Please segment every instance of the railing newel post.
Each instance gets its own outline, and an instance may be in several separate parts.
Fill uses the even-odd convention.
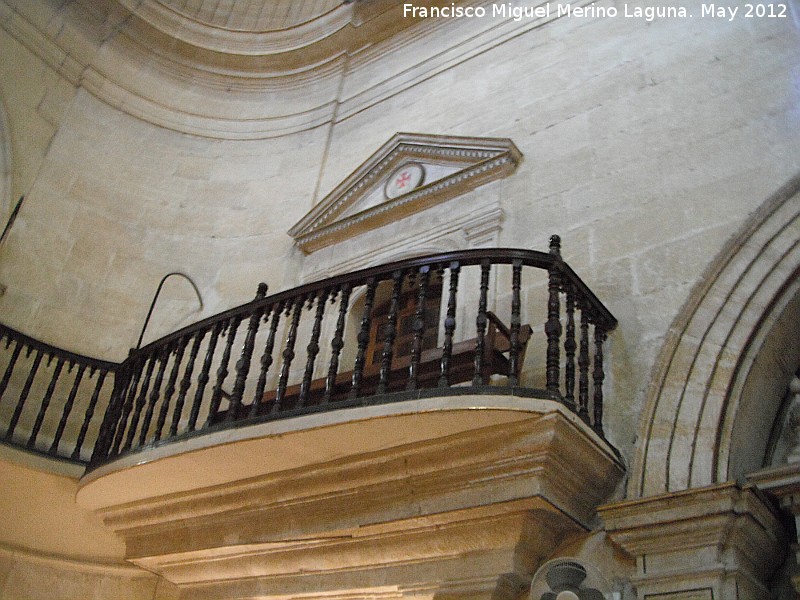
[[[394,349],[394,344],[397,333],[397,326],[399,307],[399,299],[401,294],[403,282],[406,274],[401,270],[396,270],[392,275],[393,285],[390,302],[390,306],[385,327],[385,338],[382,352],[378,386],[376,392],[378,394],[385,394],[388,388]]]
[[[254,309],[249,321],[246,337],[243,345],[240,357],[235,366],[236,376],[233,389],[231,394],[230,405],[226,417],[226,421],[231,421],[238,418],[238,413],[241,407],[248,374],[250,370],[252,355],[254,351],[256,338],[264,311],[263,305]],[[267,296],[268,287],[266,283],[261,282],[258,286],[255,301],[262,300]]]
[[[483,259],[481,262],[481,280],[479,288],[479,298],[478,313],[476,319],[476,342],[474,360],[474,365],[473,386],[477,386],[485,384],[484,379],[485,338],[488,320],[487,315],[488,293],[491,264],[490,259]]]
[[[306,348],[307,358],[300,390],[297,407],[302,407],[306,404],[310,390],[316,358],[320,351],[319,340],[321,333],[321,326],[328,297],[331,290],[323,289],[316,298],[316,309],[309,343]],[[312,298],[309,302],[314,302]]]
[[[179,385],[175,408],[174,409],[169,431],[170,436],[176,436],[187,394],[190,388],[194,367],[201,343],[207,333],[207,329],[202,329],[194,333],[190,354],[185,367],[183,376]]]
[[[172,368],[164,391],[164,395],[158,417],[153,441],[155,442],[160,440],[169,410],[171,399],[174,393],[178,375],[188,341],[188,337],[181,337],[176,343],[173,349],[167,356],[167,361],[170,354],[174,354],[174,359]]]
[[[336,327],[334,336],[331,342],[331,358],[326,379],[325,390],[322,403],[327,404],[331,399],[336,382],[338,372],[339,358],[344,345],[344,331],[352,286],[350,283],[345,283],[342,287],[340,292],[339,309]]]
[[[33,365],[31,369],[21,392],[15,409],[5,435],[5,439],[10,442],[13,438],[13,434],[20,418],[25,404],[34,380],[40,366],[43,355],[43,350],[37,350]],[[33,350],[29,345],[27,355],[29,357]]]
[[[129,358],[118,365],[114,372],[114,383],[106,410],[98,432],[98,436],[88,464],[92,466],[109,457],[113,449],[114,437],[119,426],[126,394],[130,380]],[[80,449],[76,444],[71,457],[75,460],[80,454]],[[76,389],[80,382],[75,384]]]
[[[218,339],[222,330],[228,323],[227,318],[215,323],[212,329],[202,367],[197,379],[197,386],[188,424],[188,431],[195,431],[200,409],[202,405],[205,389],[210,379],[209,375]]]
[[[303,308],[307,299],[304,295],[295,299],[293,311],[290,304],[287,307],[287,316],[290,310],[292,316],[284,350],[282,354],[283,358],[275,400],[271,412],[274,414],[281,412],[290,372],[291,364],[295,357],[295,353],[294,349]]]
[[[81,382],[86,368],[86,364],[79,364],[73,382],[71,389],[61,415],[57,429],[50,447],[48,453],[53,456],[57,455],[59,445],[75,400]],[[68,366],[67,374],[71,374],[73,366],[76,364],[71,360]],[[98,441],[103,430],[104,422],[101,422],[101,426],[98,433]],[[106,412],[110,407],[110,402]]]
[[[28,449],[33,449],[47,411],[64,364],[64,360],[58,357],[53,375],[43,398],[33,427],[27,443]],[[53,355],[52,352],[47,364],[48,368],[52,361]]]
[[[274,360],[272,356],[277,329],[279,325],[281,315],[283,311],[283,303],[279,302],[265,311],[264,317],[265,323],[271,313],[272,315],[268,336],[260,361],[260,369],[253,401],[250,409],[249,416],[254,417],[261,413],[263,404],[263,397],[266,384],[266,380],[267,374]]]
[[[409,369],[409,378],[406,386],[406,390],[414,390],[418,388],[419,367],[421,359],[422,349],[422,341],[425,331],[426,305],[428,289],[430,277],[430,265],[422,265],[418,271],[418,290],[415,316],[412,328],[414,332],[411,353]]]
[[[550,253],[555,260],[548,270],[548,287],[547,320],[545,326],[545,332],[547,339],[546,364],[546,390],[560,397],[560,338],[561,334],[560,311],[560,300],[559,296],[561,286],[560,269],[561,265],[560,236],[554,235],[550,239]]]
[[[351,383],[351,389],[349,393],[349,398],[353,399],[357,398],[360,390],[366,356],[367,347],[369,342],[369,334],[372,318],[372,311],[377,287],[378,283],[376,277],[372,276],[367,281],[367,289],[365,298],[364,309],[358,335],[358,349],[353,371]]]
[[[585,423],[590,424],[590,419],[588,410],[589,398],[589,366],[590,362],[589,353],[589,320],[588,309],[585,305],[581,304],[580,335],[578,361],[578,369],[579,373],[578,384],[578,415]]]
[[[223,335],[227,336],[226,343],[216,372],[217,376],[215,384],[212,391],[212,395],[209,408],[209,413],[204,427],[209,427],[215,422],[223,394],[223,385],[226,378],[229,373],[228,368],[233,345],[240,325],[242,320],[242,316],[238,315],[229,319],[227,323],[227,327],[223,327]]]
[[[603,345],[607,335],[604,327],[595,322],[594,331],[594,340],[595,348],[593,372],[593,427],[597,433],[603,436],[603,384],[605,376],[603,362],[604,358],[603,351]]]
[[[139,395],[137,399],[124,445],[122,450],[131,450],[136,433],[147,399],[147,394],[150,387],[150,383],[157,358],[156,354],[151,354],[145,359],[147,364],[141,385]]]
[[[510,387],[517,387],[519,384],[519,373],[521,366],[519,363],[519,358],[520,344],[519,339],[521,324],[521,281],[522,261],[516,258],[512,263],[512,294],[509,345],[510,343],[509,356],[509,368],[508,383]]]
[[[575,387],[575,354],[577,347],[575,338],[576,334],[576,330],[574,314],[575,310],[575,297],[574,288],[571,283],[565,283],[566,301],[566,311],[567,319],[564,346],[565,354],[565,376],[564,381],[565,389],[564,402],[573,412],[578,413],[577,408],[574,391]]]
[[[447,309],[444,325],[444,336],[442,356],[440,364],[440,375],[437,386],[441,387],[449,387],[450,368],[453,346],[453,338],[456,327],[457,292],[461,266],[458,261],[452,261],[449,265],[449,271],[450,275],[448,300]]]
[[[156,351],[155,358],[158,363],[158,367],[148,403],[139,438],[139,446],[143,446],[146,440],[155,410],[155,407],[159,398],[165,370],[170,355],[172,351],[172,344],[170,343]]]
[[[72,459],[77,460],[80,458],[80,453],[92,418],[108,371],[104,369],[98,371],[98,379],[89,404],[85,412],[84,420],[71,457]]]
[[[111,453],[118,454],[121,450],[121,446],[128,424],[128,419],[133,409],[137,390],[144,365],[141,356],[137,354],[135,359],[131,363],[131,371],[126,392],[124,401],[121,407],[121,415],[114,435]]]

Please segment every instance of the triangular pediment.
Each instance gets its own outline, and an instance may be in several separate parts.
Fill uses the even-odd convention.
[[[503,138],[486,138],[399,133],[394,136],[324,198],[288,231],[303,251],[309,253],[403,218],[454,198],[491,181],[507,176],[515,170],[522,156],[511,140]]]

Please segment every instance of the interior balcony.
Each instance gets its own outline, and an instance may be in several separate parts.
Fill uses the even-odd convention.
[[[561,257],[556,235],[548,252],[502,249],[472,250],[412,259],[341,275],[269,296],[263,283],[252,302],[194,324],[134,351],[122,364],[98,362],[46,346],[7,328],[0,402],[6,442],[52,456],[87,463],[77,502],[97,512],[126,542],[126,559],[177,584],[187,598],[250,598],[392,596],[516,598],[526,589],[534,572],[566,538],[591,531],[597,506],[610,497],[624,473],[619,456],[603,435],[604,342],[617,321]]]

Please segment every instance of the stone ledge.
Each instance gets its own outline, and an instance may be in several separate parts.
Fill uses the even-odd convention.
[[[751,487],[740,488],[735,482],[629,501],[600,507],[598,511],[612,540],[636,558],[638,574],[633,580],[642,598],[662,594],[668,599],[690,590],[711,590],[713,597],[732,598],[768,598],[766,584],[780,560],[783,546],[783,531],[774,509]]]
[[[416,440],[430,414],[407,415],[402,427],[390,419],[385,423],[406,434],[407,441],[330,460],[325,453],[301,466],[196,489],[160,493],[126,502],[118,493],[113,503],[99,504],[96,496],[91,502],[106,524],[125,538],[127,559],[166,578],[197,598],[248,597],[278,597],[320,590],[347,595],[357,588],[378,588],[388,583],[397,588],[463,589],[465,594],[517,596],[539,564],[551,554],[565,535],[586,532],[597,504],[614,492],[623,470],[607,445],[553,401],[542,401],[540,413],[471,410],[460,428]],[[134,481],[137,469],[147,470],[147,465],[125,469],[125,488],[142,488]],[[360,446],[354,429],[343,438],[352,447]],[[443,414],[451,428],[459,423],[458,413]],[[83,486],[84,499],[91,498],[94,481]],[[258,464],[263,453],[250,455]],[[114,483],[113,473],[102,484]]]

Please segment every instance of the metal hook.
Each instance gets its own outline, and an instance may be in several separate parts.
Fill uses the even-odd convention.
[[[204,305],[201,294],[197,286],[189,276],[181,272],[170,272],[163,277],[158,286],[152,301],[139,338],[136,346],[136,350],[140,348],[143,338],[145,332],[154,309],[157,300],[164,284],[167,279],[172,276],[180,276],[186,279],[192,286],[197,296],[200,305],[200,309],[202,312]]]

